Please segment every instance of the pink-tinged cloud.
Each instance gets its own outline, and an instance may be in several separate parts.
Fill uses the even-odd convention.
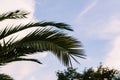
[[[105,65],[109,67],[119,69],[120,71],[120,61],[119,63],[120,59],[120,36],[117,37],[113,40],[111,46],[113,47],[111,47],[109,52],[106,57],[104,64]]]

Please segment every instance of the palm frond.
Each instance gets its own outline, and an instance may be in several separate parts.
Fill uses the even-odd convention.
[[[64,33],[57,30],[54,30],[48,29],[47,25],[48,26],[55,27],[61,29],[70,30],[68,31],[73,31],[73,30],[69,25],[64,23],[48,22],[40,21],[42,22],[31,22],[27,24],[23,25],[22,24],[12,27],[14,26],[5,27],[4,29],[0,30],[0,40],[3,40],[3,45],[1,42],[0,45],[0,66],[15,61],[31,61],[36,62],[40,64],[42,63],[37,60],[38,59],[31,59],[21,58],[21,56],[25,56],[29,54],[34,54],[36,52],[50,51],[51,52],[66,66],[68,66],[72,65],[71,58],[76,62],[80,62],[74,57],[83,58],[85,58],[84,51],[83,53],[83,49],[79,48],[82,47],[81,42],[76,40],[76,39]],[[0,16],[0,21],[2,21],[6,19],[13,19],[26,18],[26,14],[27,16],[29,13],[25,11],[16,10],[16,11],[5,13],[1,15]],[[21,39],[16,41],[15,42],[15,38],[9,38],[11,39],[7,41],[6,42],[4,38],[13,34],[29,28],[34,28],[32,27],[37,27],[38,29],[34,30],[36,31],[31,32],[27,35]],[[44,28],[41,28],[42,27]]]
[[[12,57],[5,59],[3,57],[3,60],[0,59],[0,66],[7,65],[5,64],[17,61],[30,61],[35,62],[39,64],[43,64],[41,62],[36,59],[32,59],[22,58],[10,58]]]
[[[70,26],[68,24],[62,23],[49,22],[44,22],[44,20],[41,25],[40,23],[40,26],[44,27],[49,26],[54,26],[61,29],[65,29],[71,31],[73,31],[72,27],[71,29]],[[39,25],[39,23],[37,24]]]
[[[35,23],[29,23],[25,25],[20,24],[20,25],[13,27],[14,26],[4,28],[3,30],[0,30],[0,39],[5,38],[5,37],[20,31],[33,27],[43,27],[50,26],[54,26],[61,29],[71,30],[72,32],[72,29],[66,24],[62,23],[48,22],[37,22]]]
[[[11,56],[9,55],[12,55],[12,59],[14,54],[14,57],[26,56],[24,55],[28,54],[32,54],[36,52],[50,51],[50,52],[54,53],[55,57],[56,55],[57,57],[65,66],[69,66],[71,63],[71,58],[72,58],[77,62],[78,62],[77,60],[73,58],[73,56],[83,58],[86,56],[82,53],[82,49],[78,49],[80,46],[81,48],[80,42],[73,38],[74,37],[68,36],[67,35],[56,30],[53,31],[48,29],[37,29],[36,31],[32,32],[20,40],[17,41],[12,43],[11,46],[14,49],[12,50],[13,49],[9,49],[13,51],[9,52],[10,54],[6,54],[7,58]]]
[[[30,61],[35,62],[39,64],[43,64],[41,62],[36,59],[32,59],[28,58],[29,59],[25,58],[16,58],[15,61]],[[13,60],[12,59],[12,61],[13,61]]]
[[[30,14],[26,11],[20,10],[16,10],[16,11],[4,13],[5,14],[0,15],[0,21],[2,21],[6,19],[15,19],[26,18],[26,15]]]

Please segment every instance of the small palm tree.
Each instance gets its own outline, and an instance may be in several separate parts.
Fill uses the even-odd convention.
[[[61,29],[65,29],[70,31],[74,31],[69,27],[69,25],[62,23],[49,22],[45,22],[41,21],[43,22],[35,22],[33,23],[31,22],[25,25],[20,24],[20,25],[13,27],[14,26],[8,27],[3,28],[5,29],[0,30],[0,40],[4,42],[2,43],[0,43],[0,66],[2,66],[8,63],[16,61],[33,61],[38,63],[41,64],[41,62],[36,59],[30,58],[31,59],[26,58],[22,58],[21,56],[25,56],[29,54],[35,54],[35,52],[39,52],[48,51],[52,52],[65,66],[69,66],[72,65],[71,60],[71,58],[77,62],[78,62],[76,58],[74,57],[84,58],[84,56],[85,56],[81,47],[81,43],[74,38],[70,36],[69,36],[65,33],[64,33],[57,29],[53,29],[46,27],[48,26],[55,27]],[[27,16],[29,13],[25,11],[17,10],[13,12],[11,12],[5,13],[1,15],[0,16],[0,21],[2,21],[6,19],[11,19],[26,18],[26,14]],[[15,33],[25,30],[29,28],[35,28],[33,27],[37,27],[37,29],[31,32],[29,32],[29,34],[22,38],[18,40],[14,40],[16,39],[12,37],[10,39],[6,41],[5,38]],[[42,27],[44,28],[41,28]]]

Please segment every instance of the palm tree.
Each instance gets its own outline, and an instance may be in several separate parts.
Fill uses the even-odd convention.
[[[27,55],[34,54],[37,52],[49,51],[53,53],[60,61],[61,62],[66,66],[70,66],[72,65],[71,60],[71,58],[75,61],[79,63],[75,57],[82,58],[86,57],[85,56],[81,47],[82,47],[80,41],[79,41],[72,37],[67,35],[67,34],[59,30],[60,29],[64,29],[71,31],[73,31],[74,30],[70,28],[69,25],[68,25],[64,23],[46,22],[42,21],[43,22],[31,22],[25,25],[20,24],[20,25],[13,27],[14,26],[5,27],[4,29],[0,30],[0,40],[4,42],[2,43],[0,43],[0,66],[2,66],[8,63],[16,61],[31,61],[36,62],[40,64],[42,63],[36,59],[27,58],[23,58],[20,56],[25,56]],[[17,10],[16,11],[5,13],[1,15],[0,16],[0,21],[2,21],[8,19],[13,19],[26,18],[26,14],[27,16],[29,13],[25,11]],[[11,35],[21,31],[25,30],[29,28],[33,28],[36,27],[37,29],[31,32],[29,32],[29,34],[22,38],[18,40],[14,40],[16,39],[12,37],[10,39],[6,41],[5,38]],[[46,26],[57,27],[54,29],[50,29],[52,28]],[[60,28],[59,29],[55,29],[58,28]],[[42,27],[44,28],[41,28]]]

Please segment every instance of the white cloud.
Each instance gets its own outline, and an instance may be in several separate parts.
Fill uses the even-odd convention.
[[[107,39],[112,39],[116,37],[120,34],[120,19],[116,17],[114,18],[112,18],[109,22],[105,22],[107,23],[100,27],[102,28],[100,31],[100,28],[97,32],[97,34],[100,38]],[[95,33],[94,32],[94,34],[95,34]]]
[[[29,80],[37,80],[33,75],[32,78]]]
[[[104,65],[109,66],[107,67],[115,68],[120,70],[119,66],[120,64],[120,60],[119,62],[120,58],[120,36],[119,36],[113,40],[112,45],[112,49],[111,47],[110,51],[106,57],[106,59]]]
[[[16,62],[8,64],[6,65],[8,66],[3,66],[5,67],[1,68],[1,72],[6,73],[11,76],[16,80],[22,80],[27,76],[31,77],[28,75],[30,75],[36,72],[37,70],[43,68],[41,67],[46,67],[44,65],[40,65],[36,63],[32,62],[24,62],[20,61],[22,62]]]
[[[96,23],[96,25],[90,26],[92,25],[88,25],[91,27],[82,27],[84,28],[80,31],[82,32],[84,32],[82,33],[86,36],[85,37],[93,39],[99,39],[106,40],[110,40],[117,37],[120,33],[120,18],[117,16],[112,17],[114,16],[111,17],[111,16],[107,19],[110,19],[100,23]]]
[[[32,12],[34,11],[34,3],[35,5],[34,0],[11,0],[13,1],[9,0],[2,0],[0,4],[1,9],[0,7],[0,12],[4,12],[18,9],[23,9],[28,10]]]

